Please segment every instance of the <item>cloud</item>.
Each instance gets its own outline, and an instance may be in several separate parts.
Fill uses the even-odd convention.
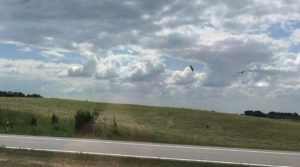
[[[124,75],[126,80],[135,81],[143,81],[147,80],[152,79],[156,76],[164,72],[166,66],[165,65],[160,59],[150,58],[145,57],[141,58],[138,58],[132,61],[124,68],[123,73],[123,77]]]
[[[88,56],[83,58],[83,64],[78,66],[74,66],[70,68],[69,67],[68,74],[69,76],[78,77],[90,77],[94,75],[97,69],[98,61],[96,58],[97,57],[92,57]]]
[[[82,43],[74,46],[78,47],[83,59],[82,65],[77,65],[72,67],[68,69],[68,75],[72,77],[80,76],[87,77],[94,77],[97,79],[117,80],[132,81],[145,81],[151,79],[160,74],[164,72],[165,68],[165,64],[163,62],[160,58],[149,55],[140,49],[138,50],[129,49],[128,54],[114,54],[113,52],[109,52],[105,57],[101,56],[99,59],[96,55],[92,50],[93,45],[88,43]],[[129,53],[131,52],[139,55],[133,55]]]
[[[291,42],[295,44],[299,44],[300,40],[300,29],[297,29],[293,31],[290,37],[290,40],[293,41]]]
[[[95,76],[98,79],[113,79],[117,77],[119,77],[120,73],[120,69],[122,68],[122,63],[123,63],[121,58],[117,56],[113,55],[110,55],[104,58],[101,58],[98,65],[97,66],[97,70]]]
[[[256,32],[265,32],[272,25],[284,22],[291,22],[299,19],[299,8],[296,1],[290,1],[288,4],[283,1],[270,2],[248,1],[239,2],[233,1],[192,1],[186,2],[165,0],[167,1],[156,1],[148,2],[147,0],[135,1],[125,1],[107,0],[99,1],[93,0],[87,3],[77,0],[71,0],[61,1],[55,0],[50,2],[36,1],[31,1],[25,2],[17,0],[9,1],[6,0],[1,2],[0,16],[2,31],[0,38],[21,42],[26,44],[30,44],[46,46],[53,45],[59,45],[65,48],[72,48],[71,42],[82,43],[89,42],[104,49],[109,49],[118,45],[139,44],[147,38],[151,38],[153,34],[166,28],[175,28],[185,25],[195,25],[197,29],[205,27],[213,27],[219,30],[233,33]],[[188,41],[180,43],[186,37],[170,36],[166,41],[179,41],[172,45],[167,45],[164,47],[173,47],[176,45],[187,45]],[[57,41],[53,42],[45,39],[53,39]]]
[[[197,86],[201,86],[202,83],[205,76],[205,74],[203,73],[198,73],[191,71],[192,70],[188,67],[187,67],[182,71],[173,71],[169,72],[171,73],[169,77],[165,80],[165,83],[168,85],[177,85],[190,86],[192,85]]]
[[[41,61],[33,60],[17,60],[0,58],[0,64],[1,76],[12,76],[20,78],[27,78],[25,77],[32,78],[44,78],[48,79],[50,78],[54,79],[60,76],[61,72],[68,68],[72,66],[71,64],[55,63],[46,63]]]
[[[63,58],[65,54],[65,53],[69,53],[71,52],[65,49],[59,48],[52,48],[50,49],[49,49],[41,51],[41,55],[47,57],[51,59],[58,60],[56,59]]]
[[[213,40],[207,39],[199,40],[198,44],[194,45],[194,47],[184,49],[180,48],[179,49],[167,50],[167,54],[185,58],[201,62],[205,65],[205,68],[207,73],[206,78],[204,82],[204,86],[221,87],[230,86],[234,80],[235,82],[239,76],[237,72],[247,69],[256,64],[264,63],[268,63],[274,60],[278,52],[285,50],[287,47],[286,43],[282,41],[277,41],[266,36],[262,35],[253,36],[245,35],[228,35],[224,34],[218,38]],[[208,41],[210,42],[203,42]]]
[[[97,57],[96,56],[91,50],[93,46],[91,43],[84,43],[78,44],[74,43],[73,46],[78,49],[83,58],[83,60],[82,65],[78,66],[74,66],[69,69],[68,71],[68,75],[76,77],[77,76],[89,77],[94,75],[97,69],[98,61]]]
[[[259,81],[261,82],[257,82],[256,85],[258,87],[269,87],[270,85],[270,83],[265,81]]]

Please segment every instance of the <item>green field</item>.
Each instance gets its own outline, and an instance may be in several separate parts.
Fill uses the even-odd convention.
[[[240,167],[237,165],[231,165],[217,164],[207,163],[185,162],[176,161],[158,160],[149,159],[127,158],[118,157],[100,156],[80,154],[73,154],[59,153],[40,151],[18,150],[13,150],[0,148],[0,166],[11,167],[43,167],[41,166],[54,167],[60,166],[67,167],[80,167],[84,166],[95,167],[148,167]]]
[[[1,133],[29,134],[54,136],[85,137],[108,139],[170,143],[218,146],[255,148],[289,150],[300,151],[300,122],[288,120],[279,120],[264,118],[250,117],[234,114],[229,114],[197,110],[176,108],[156,107],[133,105],[100,103],[70,100],[39,98],[12,98],[0,97],[0,115],[2,122],[0,128]],[[73,129],[74,125],[73,121],[74,115],[79,109],[100,111],[100,115],[95,124],[93,130],[83,134],[76,134]],[[50,125],[50,118],[53,113],[59,115],[59,125]],[[32,115],[38,118],[38,126],[32,126],[28,123]],[[9,118],[15,125],[6,126],[4,120]],[[113,118],[116,117],[117,127],[113,127]]]

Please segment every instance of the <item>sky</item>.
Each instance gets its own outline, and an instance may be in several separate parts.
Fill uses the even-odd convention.
[[[0,89],[28,93],[39,93],[46,97],[52,97],[118,103],[127,103],[203,109],[234,113],[241,113],[246,110],[253,110],[287,112],[300,112],[300,0],[188,0],[91,0],[87,1],[77,0],[0,0]],[[194,71],[190,70],[189,65],[194,66]]]

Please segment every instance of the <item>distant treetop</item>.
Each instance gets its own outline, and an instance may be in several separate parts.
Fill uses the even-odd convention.
[[[248,116],[263,117],[278,119],[289,119],[300,120],[300,117],[298,113],[290,113],[278,112],[272,111],[266,114],[260,111],[258,111],[246,110],[245,112],[244,110],[244,115]]]
[[[42,98],[42,96],[38,94],[25,94],[21,92],[4,91],[0,91],[0,97],[31,97],[38,98]]]

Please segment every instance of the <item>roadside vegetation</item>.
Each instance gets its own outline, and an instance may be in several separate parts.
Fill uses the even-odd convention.
[[[0,109],[0,132],[3,133],[17,134],[36,135],[44,135],[59,136],[63,136],[67,137],[70,136],[74,136],[73,124],[74,124],[72,119],[65,119],[62,121],[58,123],[55,122],[55,118],[48,117],[41,115],[37,113],[31,113],[15,111]]]
[[[250,117],[242,115],[221,113],[199,110],[176,108],[143,106],[139,105],[112,104],[83,101],[41,98],[0,97],[0,133],[40,135],[74,137],[78,137],[108,139],[168,143],[234,147],[288,150],[300,151],[300,121],[295,120],[273,119],[261,117]]]
[[[149,167],[222,167],[240,167],[237,165],[229,165],[219,164],[205,163],[187,162],[177,161],[157,160],[149,159],[129,158],[119,157],[101,156],[81,154],[74,154],[58,153],[41,151],[19,150],[14,150],[2,148],[0,150],[0,166],[11,167],[43,167],[41,166],[54,167],[60,166],[69,167],[79,167],[83,166],[96,167]]]

